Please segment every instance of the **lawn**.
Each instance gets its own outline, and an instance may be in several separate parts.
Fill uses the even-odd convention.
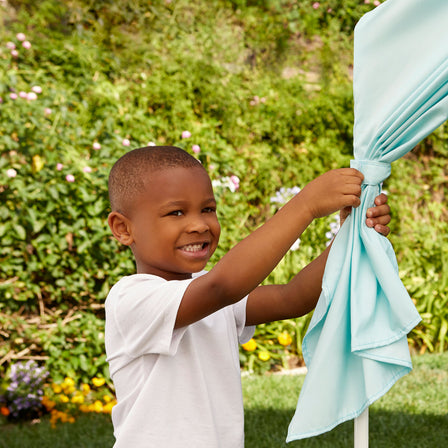
[[[414,369],[409,375],[398,381],[392,389],[370,408],[370,446],[375,447],[396,448],[400,447],[437,448],[445,446],[448,439],[448,353],[418,356],[413,359]],[[243,377],[243,388],[246,413],[246,448],[317,447],[322,448],[353,447],[353,422],[346,422],[327,434],[313,438],[286,444],[285,439],[288,426],[293,414],[304,376],[284,375],[265,375]],[[51,428],[48,420],[44,419],[40,424],[2,425],[0,431],[0,448],[42,448],[46,447],[59,448],[104,448],[113,446],[112,427],[108,416],[90,414],[80,417],[75,424],[61,424],[55,429]]]

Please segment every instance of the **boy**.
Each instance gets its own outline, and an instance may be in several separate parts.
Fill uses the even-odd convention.
[[[109,192],[112,210],[107,221],[118,242],[131,247],[136,263],[137,273],[123,278],[111,290],[106,301],[106,350],[118,401],[112,413],[117,448],[151,447],[156,448],[240,448],[244,446],[243,408],[237,345],[251,339],[256,324],[300,316],[312,310],[318,300],[328,249],[300,272],[286,285],[259,286],[313,219],[344,209],[342,219],[348,215],[348,208],[359,206],[363,176],[359,171],[349,168],[330,171],[314,180],[263,225],[229,251],[209,272],[202,271],[218,245],[220,227],[216,213],[216,204],[209,176],[199,161],[181,149],[173,147],[149,147],[132,150],[117,161],[109,175]],[[382,195],[376,199],[377,207],[368,210],[368,224],[386,236],[390,219],[386,196]]]

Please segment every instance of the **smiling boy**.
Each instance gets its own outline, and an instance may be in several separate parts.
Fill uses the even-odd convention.
[[[130,247],[135,257],[137,273],[123,278],[111,290],[106,301],[106,351],[118,402],[112,413],[117,447],[191,448],[240,448],[244,446],[244,419],[237,345],[251,339],[256,324],[304,315],[314,308],[320,293],[322,277],[329,249],[304,268],[286,285],[259,286],[313,219],[343,210],[342,218],[346,217],[348,208],[359,206],[363,174],[351,168],[330,171],[310,183],[262,226],[236,245],[208,273],[203,270],[218,245],[220,229],[210,178],[200,162],[183,150],[173,147],[149,147],[132,150],[116,162],[109,175],[109,192],[112,211],[107,220],[114,236],[119,242]],[[386,196],[380,195],[376,200],[377,206],[368,210],[368,225],[387,236],[390,219]]]

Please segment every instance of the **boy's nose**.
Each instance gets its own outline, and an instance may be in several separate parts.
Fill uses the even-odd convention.
[[[207,220],[202,216],[196,216],[191,218],[188,224],[188,231],[190,232],[194,232],[203,233],[209,230],[209,226]]]

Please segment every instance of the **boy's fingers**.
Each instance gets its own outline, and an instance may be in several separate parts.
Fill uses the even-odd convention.
[[[348,182],[350,181],[356,183],[362,183],[364,176],[361,172],[353,168],[340,168],[340,169],[333,170],[336,171],[340,174],[347,177],[346,181]]]
[[[379,206],[387,203],[388,199],[387,195],[386,195],[383,193],[380,194],[380,195],[375,198],[375,205]]]
[[[366,221],[366,225],[369,227],[373,227],[377,225],[387,226],[391,221],[391,219],[390,215],[385,215],[375,218],[367,218]]]
[[[386,236],[390,233],[390,229],[389,227],[378,224],[373,228],[376,230],[376,231],[384,236]]]
[[[382,205],[378,205],[375,207],[369,208],[367,211],[367,217],[370,218],[374,218],[387,215],[390,215],[391,212],[390,207],[387,203]]]

